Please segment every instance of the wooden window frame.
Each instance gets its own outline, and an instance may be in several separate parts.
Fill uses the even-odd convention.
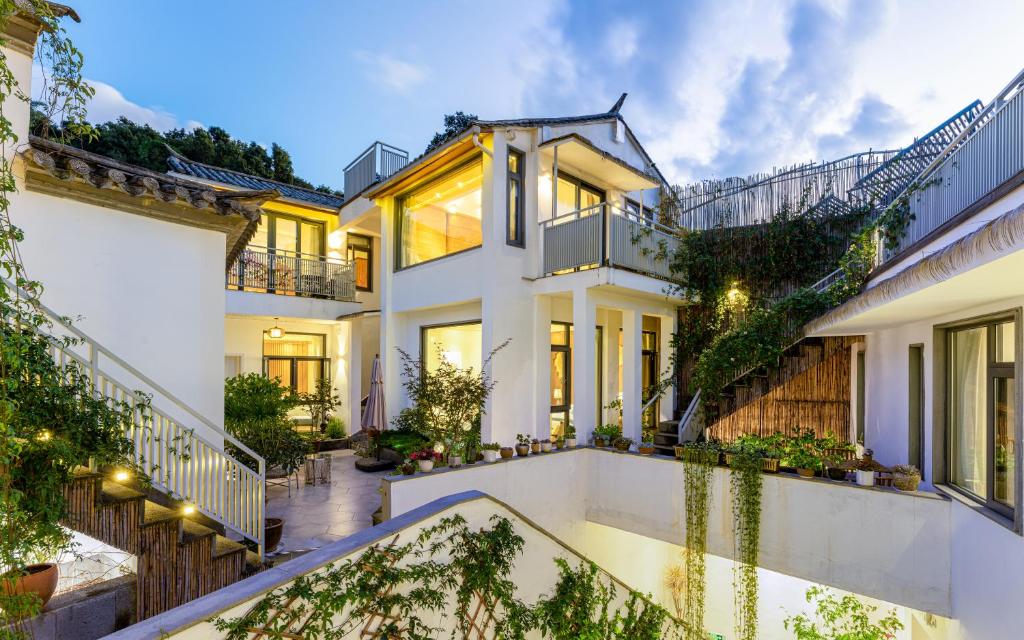
[[[292,331],[288,331],[285,335],[303,335],[320,337],[323,341],[323,350],[324,356],[289,356],[267,355],[265,352],[266,330],[263,334],[262,357],[262,365],[263,375],[269,378],[269,361],[290,361],[290,383],[288,387],[296,393],[297,373],[297,362],[319,361],[321,366],[321,378],[331,382],[330,367],[331,358],[327,355],[327,338],[326,334]]]
[[[368,255],[367,281],[369,285],[362,287],[356,283],[355,287],[357,291],[366,292],[372,292],[374,271],[373,264],[374,255],[373,242],[374,237],[356,233],[348,233],[346,236],[346,256],[352,263],[354,273],[355,265],[355,261],[352,255],[353,248],[350,244],[350,239],[357,238],[366,242],[365,247],[361,246],[355,247],[359,249],[365,249]]]
[[[506,160],[506,244],[520,248],[525,248],[525,235],[524,194],[523,189],[525,182],[525,153],[509,145]],[[517,188],[516,194],[515,210],[513,211],[510,202],[511,187],[514,182]],[[518,171],[514,172],[509,170],[509,159],[515,157]],[[513,221],[515,232],[513,234]]]

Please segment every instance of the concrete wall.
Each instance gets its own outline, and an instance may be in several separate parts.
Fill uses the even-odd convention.
[[[47,605],[43,613],[27,622],[26,626],[32,640],[93,640],[104,637],[133,623],[136,615],[136,579],[133,574],[55,596]]]
[[[950,614],[950,501],[935,494],[861,488],[854,485],[802,479],[787,475],[764,475],[759,566],[772,571],[942,615]],[[392,517],[457,490],[478,489],[505,501],[577,549],[588,549],[586,524],[565,522],[577,518],[675,545],[684,542],[683,465],[671,459],[614,453],[606,450],[580,449],[571,451],[410,477],[385,478],[387,513]],[[707,552],[725,560],[734,559],[732,509],[727,470],[717,469],[713,478]],[[587,477],[580,487],[582,473]]]

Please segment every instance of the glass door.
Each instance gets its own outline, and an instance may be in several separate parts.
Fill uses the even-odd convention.
[[[571,362],[572,338],[572,328],[570,324],[559,322],[551,323],[550,381],[550,429],[552,438],[558,438],[563,437],[571,418],[572,388]]]
[[[642,397],[644,406],[651,399],[659,381],[658,368],[658,342],[657,333],[653,331],[642,331],[641,371]],[[644,439],[653,438],[653,433],[656,431],[659,417],[660,401],[655,401],[644,413],[642,417],[642,427],[644,434]]]

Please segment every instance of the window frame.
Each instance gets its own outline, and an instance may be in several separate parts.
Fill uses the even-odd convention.
[[[573,184],[576,188],[575,207],[574,211],[580,211],[581,196],[583,191],[587,190],[591,192],[595,195],[599,195],[601,204],[608,204],[607,191],[577,177],[570,172],[566,172],[559,168],[557,175],[557,179],[564,180]],[[564,214],[557,214],[557,209],[552,216],[554,218]]]
[[[297,222],[297,246],[302,247],[302,228],[304,223],[317,227],[321,252],[315,256],[322,260],[326,259],[326,225],[324,221],[281,212],[264,210],[262,214],[268,225],[267,242],[266,249],[270,252],[286,256],[290,253],[295,253],[300,256],[308,256],[314,254],[307,254],[300,251],[295,252],[277,247],[276,238],[277,219],[285,219]]]
[[[471,320],[466,320],[424,325],[420,325],[419,330],[419,360],[422,372],[426,373],[426,334],[430,329],[448,328],[464,326],[481,325],[481,357],[484,355],[482,339],[482,319],[473,319]]]
[[[506,245],[525,249],[525,223],[523,189],[525,182],[525,152],[509,145],[507,149],[506,166]],[[510,201],[511,186],[514,181],[517,185],[515,211],[511,211]],[[517,171],[513,173],[509,168],[509,160],[514,157],[517,161]],[[516,235],[512,234],[514,220]]]
[[[405,203],[410,194],[427,188],[445,179],[455,173],[476,162],[480,162],[482,172],[484,159],[483,153],[475,153],[469,157],[454,164],[432,175],[423,181],[412,186],[394,197],[394,221],[395,235],[393,263],[395,273],[433,263],[466,253],[480,249],[483,245],[483,204],[481,204],[481,240],[480,244],[409,265],[402,266],[403,241],[403,211]]]
[[[298,392],[296,388],[297,380],[297,366],[299,362],[319,361],[321,366],[320,377],[331,383],[332,378],[330,374],[331,370],[330,363],[331,358],[327,354],[327,334],[295,331],[288,331],[285,335],[303,335],[320,337],[323,342],[323,356],[289,356],[267,355],[265,351],[267,331],[263,331],[263,341],[261,345],[262,369],[263,375],[269,379],[269,364],[270,360],[279,361],[290,361],[289,367],[290,383],[288,387],[293,392]]]
[[[941,346],[941,362],[935,371],[941,378],[941,387],[937,386],[935,395],[941,397],[941,404],[936,436],[941,438],[943,451],[938,455],[942,465],[942,486],[960,499],[974,505],[980,513],[1020,534],[1024,533],[1022,525],[1021,491],[1022,485],[1021,462],[1021,439],[1024,432],[1021,407],[1021,367],[1022,357],[1021,308],[1016,308],[935,326],[936,344]],[[986,350],[985,391],[986,429],[985,476],[986,483],[985,496],[980,496],[954,483],[953,474],[952,420],[950,395],[952,391],[951,379],[953,335],[958,331],[986,328],[985,345]],[[1016,414],[1012,425],[1014,441],[1017,445],[1014,454],[1014,497],[1017,505],[1010,506],[995,499],[995,427],[993,405],[994,380],[1001,377],[1012,377]],[[1014,324],[1014,363],[998,362],[995,356],[995,326],[1007,322]]]
[[[349,241],[353,238],[357,238],[366,242],[365,247],[361,246],[356,248],[365,249],[368,256],[367,281],[368,283],[366,287],[359,286],[357,281],[355,287],[357,291],[366,292],[372,292],[374,272],[373,263],[374,253],[372,236],[351,232],[346,234],[346,256],[353,264],[353,275],[355,261],[352,255],[352,247]]]

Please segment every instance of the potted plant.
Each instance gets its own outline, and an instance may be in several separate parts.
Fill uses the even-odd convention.
[[[893,480],[893,485],[898,489],[902,491],[916,491],[921,481],[921,474],[919,469],[913,465],[897,465],[892,468]]]
[[[515,448],[517,456],[521,457],[525,457],[529,455],[531,447],[531,438],[525,434],[517,434],[516,438],[517,442]]]
[[[714,465],[718,464],[720,457],[720,451],[718,443],[714,442],[690,442],[679,446],[680,451],[678,455],[686,462]]]
[[[622,436],[621,428],[615,424],[604,424],[597,427],[594,431],[594,436],[595,446],[600,447],[605,447],[612,446],[615,439]]]
[[[558,450],[564,447],[564,439],[556,437],[556,438],[552,440],[552,450]]]
[[[566,427],[564,436],[565,440],[565,447],[570,448],[574,448],[577,446],[576,431],[573,425],[570,424]]]
[[[653,455],[655,451],[654,442],[646,441],[642,442],[638,445],[638,450],[641,455]]]
[[[508,459],[513,457],[515,450],[511,447],[500,447],[499,454],[502,459]]]
[[[552,444],[550,439],[544,439],[540,441],[540,450],[543,452],[550,452],[552,449]]]
[[[539,440],[535,438],[533,438],[530,443],[530,448],[531,452],[535,454],[541,452],[541,444]]]
[[[619,451],[629,451],[629,450],[633,443],[632,439],[624,437],[617,437],[613,442],[615,448]]]
[[[481,452],[483,456],[483,461],[487,463],[492,463],[498,458],[499,450],[504,449],[497,443],[485,443],[480,445],[481,447]],[[512,450],[509,450],[509,457],[511,457]]]
[[[269,553],[275,550],[280,543],[282,537],[284,520],[282,518],[268,517],[265,520],[264,530],[265,528],[264,545],[265,551]]]
[[[865,449],[860,459],[853,461],[852,465],[856,473],[856,481],[859,486],[875,486],[876,472],[881,471],[886,471],[886,468],[873,460],[873,451],[870,449]]]
[[[435,466],[435,462],[440,456],[431,449],[425,449],[415,452],[410,455],[410,459],[416,462],[420,472],[427,473],[431,472]]]
[[[398,469],[402,475],[414,475],[417,470],[417,466],[416,461],[410,459],[402,463],[398,468]]]
[[[799,448],[789,454],[789,459],[793,467],[795,467],[798,474],[802,477],[813,477],[821,466],[821,460],[815,452],[806,448]]]
[[[51,563],[38,563],[25,566],[4,576],[0,576],[0,592],[8,596],[20,596],[24,594],[34,594],[39,598],[41,611],[55,592],[59,577],[58,565]],[[18,575],[12,582],[12,574]]]
[[[317,382],[315,388],[312,392],[298,394],[298,399],[307,409],[310,415],[311,425],[319,430],[321,435],[326,433],[329,421],[330,414],[341,405],[340,397],[335,394],[331,381],[326,378],[320,378]]]
[[[462,456],[451,452],[448,456],[448,461],[447,463],[449,467],[456,468],[461,467],[463,463]]]

